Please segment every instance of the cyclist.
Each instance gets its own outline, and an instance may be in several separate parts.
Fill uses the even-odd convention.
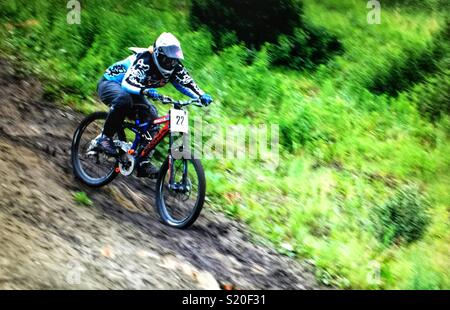
[[[97,148],[109,155],[117,155],[117,150],[112,138],[121,125],[125,118],[133,109],[133,104],[142,104],[145,99],[151,108],[149,114],[144,116],[150,121],[158,117],[157,109],[146,100],[145,96],[158,100],[161,96],[156,89],[170,83],[183,94],[195,99],[199,98],[204,106],[209,105],[212,101],[212,97],[199,88],[181,62],[184,57],[179,40],[173,34],[165,32],[160,35],[152,46],[147,49],[133,49],[135,53],[127,58],[112,65],[107,69],[98,85],[98,94],[102,102],[111,106],[101,135],[97,140]],[[138,176],[154,176],[159,170],[147,161],[138,164]]]

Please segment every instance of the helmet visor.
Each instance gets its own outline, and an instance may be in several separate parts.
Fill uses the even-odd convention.
[[[161,47],[162,50],[165,55],[170,58],[179,59],[184,59],[184,56],[182,51],[180,47],[175,45],[171,45],[169,46],[165,46]]]

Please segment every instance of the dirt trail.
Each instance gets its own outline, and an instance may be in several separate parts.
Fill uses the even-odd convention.
[[[67,108],[61,108],[39,99],[42,92],[38,81],[20,78],[6,62],[0,62],[0,289],[214,289],[223,284],[230,284],[241,289],[310,289],[321,288],[315,280],[310,266],[277,254],[273,250],[253,244],[244,226],[210,210],[207,205],[196,223],[190,230],[182,231],[170,228],[160,223],[156,211],[147,212],[144,208],[145,204],[153,206],[153,183],[119,176],[111,185],[95,190],[86,187],[73,178],[69,159],[72,134],[83,116]],[[81,207],[73,201],[73,193],[81,190],[87,192],[94,203],[92,207]],[[137,194],[133,194],[132,188],[138,188]]]

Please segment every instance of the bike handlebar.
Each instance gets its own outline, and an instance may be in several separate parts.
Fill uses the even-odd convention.
[[[187,106],[192,104],[198,106],[203,107],[199,98],[195,99],[191,99],[186,101],[178,101],[171,98],[167,96],[161,96],[160,98],[156,98],[152,100],[156,100],[162,103],[163,104],[174,104],[175,107],[182,107]]]

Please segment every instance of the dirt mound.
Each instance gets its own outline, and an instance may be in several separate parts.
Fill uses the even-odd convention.
[[[277,254],[270,249],[253,244],[244,226],[210,210],[206,205],[199,219],[190,230],[182,231],[170,228],[160,223],[156,211],[147,212],[144,207],[154,205],[154,182],[119,177],[109,186],[95,190],[85,187],[73,178],[70,163],[70,146],[72,135],[83,116],[69,109],[43,102],[40,96],[42,92],[38,81],[20,78],[6,62],[0,62],[0,178],[0,289],[179,289],[214,289],[225,283],[243,289],[308,289],[319,288],[308,265]],[[81,207],[74,202],[73,195],[77,191],[85,191],[94,202],[92,207]]]

